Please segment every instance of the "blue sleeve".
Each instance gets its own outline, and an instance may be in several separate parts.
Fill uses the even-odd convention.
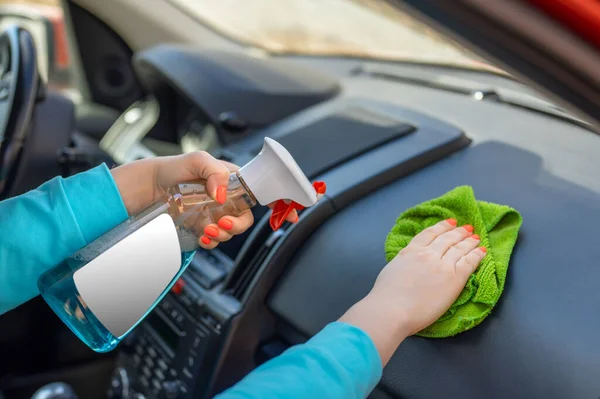
[[[215,397],[217,399],[316,399],[320,398],[335,399],[365,399],[381,379],[382,367],[379,355],[370,337],[359,328],[342,322],[335,322],[330,324],[306,343],[291,348],[279,356],[265,363],[250,373],[235,386]]]
[[[40,275],[127,218],[127,212],[109,169],[104,165],[65,179],[58,177],[47,182],[38,188],[19,196],[0,202],[0,314],[6,312],[38,295],[37,280]]]

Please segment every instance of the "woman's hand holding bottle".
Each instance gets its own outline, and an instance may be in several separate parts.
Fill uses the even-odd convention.
[[[174,185],[196,179],[206,179],[206,189],[211,198],[222,204],[227,200],[227,189],[230,173],[237,170],[238,166],[216,159],[206,152],[201,151],[182,155],[139,160],[113,169],[112,173],[124,203],[130,216],[136,214],[163,195],[168,188]],[[204,228],[204,234],[200,239],[199,245],[206,249],[213,249],[221,242],[229,241],[233,236],[244,233],[254,222],[252,212],[248,210],[237,217],[231,216],[224,216],[215,224],[210,224]],[[294,211],[288,215],[287,221],[294,223],[298,220],[298,214]]]

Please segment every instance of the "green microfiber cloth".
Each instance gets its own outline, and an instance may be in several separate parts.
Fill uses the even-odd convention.
[[[440,338],[452,336],[477,326],[487,317],[499,299],[504,287],[510,258],[522,221],[521,215],[514,209],[507,206],[476,200],[473,190],[470,186],[460,186],[439,197],[416,206],[402,213],[386,239],[385,246],[386,260],[390,261],[408,244],[414,236],[426,228],[446,219],[453,218],[458,221],[458,226],[470,224],[474,227],[474,232],[481,237],[481,245],[487,247],[487,254],[476,271],[470,277],[465,287],[457,299],[447,312],[434,323],[416,334],[423,337]]]

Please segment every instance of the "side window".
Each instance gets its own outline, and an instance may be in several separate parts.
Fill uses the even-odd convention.
[[[48,83],[50,89],[62,91],[71,96],[78,97],[78,92],[73,85],[71,55],[68,45],[63,11],[59,0],[0,0],[0,29],[9,24],[17,24],[29,30],[34,38],[38,54],[38,62],[41,74]]]

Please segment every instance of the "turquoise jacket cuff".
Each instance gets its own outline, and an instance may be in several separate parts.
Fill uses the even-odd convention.
[[[353,325],[337,321],[328,325],[304,345],[313,348],[318,348],[322,352],[327,355],[345,368],[348,375],[353,381],[354,392],[347,392],[345,397],[352,398],[364,398],[374,389],[381,378],[383,368],[380,356],[370,336],[361,329]]]
[[[128,218],[127,211],[115,182],[107,166],[103,164],[95,168],[83,173],[65,179],[63,187],[71,209],[85,242],[89,243]]]

